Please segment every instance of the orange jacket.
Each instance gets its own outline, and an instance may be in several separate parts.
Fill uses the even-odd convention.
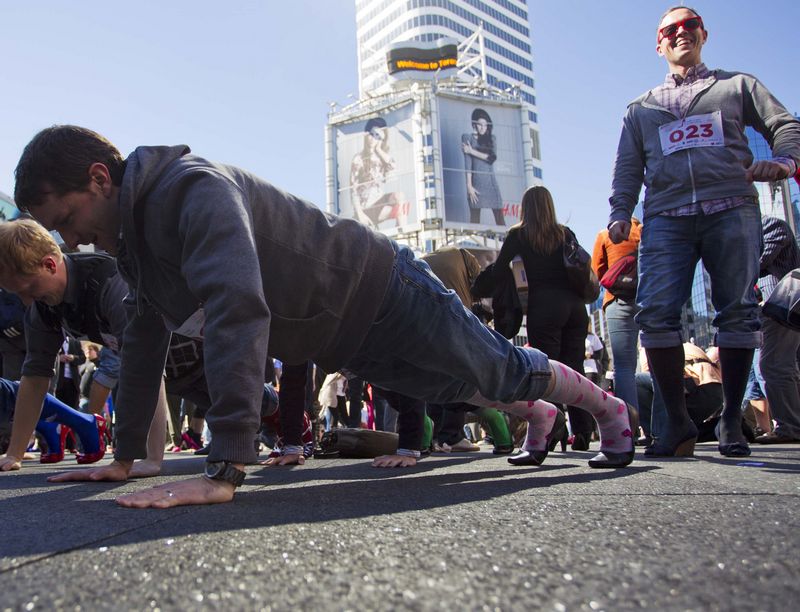
[[[641,236],[642,224],[632,219],[632,225],[628,240],[616,245],[610,241],[608,230],[604,229],[598,233],[594,246],[592,257],[592,268],[600,280],[608,269],[621,258],[634,252],[638,249]],[[603,310],[615,298],[609,291],[605,290],[603,302]]]

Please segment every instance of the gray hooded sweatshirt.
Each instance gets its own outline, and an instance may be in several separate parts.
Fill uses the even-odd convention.
[[[258,426],[267,354],[294,365],[311,359],[327,371],[337,371],[356,353],[381,306],[395,257],[390,240],[354,221],[330,215],[245,171],[192,156],[187,146],[138,148],[128,157],[120,191],[121,236],[118,266],[132,289],[127,301],[136,308],[125,333],[117,406],[118,443],[114,457],[127,460],[146,456],[145,444],[171,331],[204,338],[205,373],[212,402],[207,418],[215,433],[209,461],[254,462],[253,439]]]

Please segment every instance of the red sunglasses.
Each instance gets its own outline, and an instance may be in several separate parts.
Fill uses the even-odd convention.
[[[699,28],[703,28],[703,23],[702,18],[698,15],[696,15],[668,25],[659,30],[658,43],[660,43],[664,38],[671,39],[677,35],[678,29],[682,26],[685,31],[693,31]]]

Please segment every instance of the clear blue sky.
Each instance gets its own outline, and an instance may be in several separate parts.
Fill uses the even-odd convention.
[[[139,144],[189,144],[198,155],[248,168],[288,191],[325,206],[323,132],[329,102],[348,103],[348,94],[357,92],[354,0],[191,0],[139,0],[135,2],[46,0],[0,1],[0,191],[13,192],[13,171],[22,149],[37,130],[56,123],[77,123],[105,134],[126,154]],[[561,220],[570,224],[589,247],[606,220],[611,167],[626,103],[664,78],[665,62],[654,53],[657,18],[670,3],[650,0],[529,0],[545,182],[554,195]],[[800,113],[800,78],[793,62],[800,23],[800,3],[793,1],[698,0],[692,4],[703,16],[710,34],[703,53],[706,65],[754,73],[791,111]]]

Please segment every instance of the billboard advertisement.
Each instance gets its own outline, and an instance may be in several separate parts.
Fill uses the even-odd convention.
[[[493,226],[500,232],[518,221],[521,198],[527,186],[525,178],[521,112],[519,108],[441,96],[438,98],[445,211],[444,225],[448,227],[476,224]]]
[[[338,215],[354,218],[372,228],[391,235],[404,230],[418,222],[415,200],[415,182],[412,127],[413,102],[402,107],[334,126],[337,165]]]

